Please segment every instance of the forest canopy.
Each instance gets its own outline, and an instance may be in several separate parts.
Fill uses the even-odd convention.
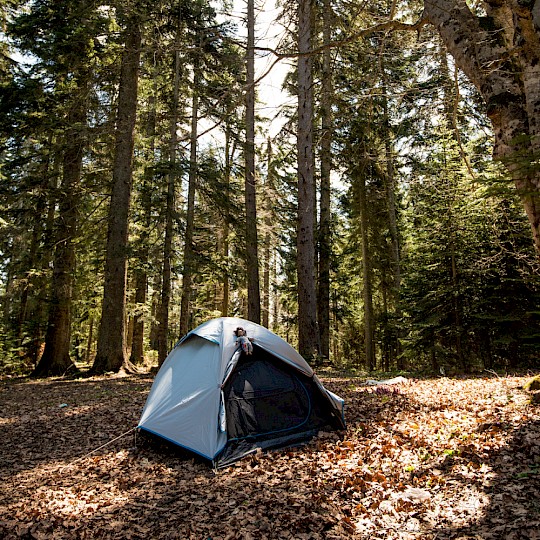
[[[161,363],[174,343],[190,329],[215,316],[239,316],[265,325],[286,339],[313,363],[337,369],[463,371],[537,367],[540,344],[540,132],[540,17],[537,2],[448,0],[364,3],[323,0],[278,4],[274,22],[261,24],[264,7],[250,0],[244,3],[173,0],[121,0],[105,3],[93,0],[0,0],[0,370],[7,374],[64,375],[88,368],[92,373],[146,369]],[[274,90],[276,102],[268,103],[264,62],[267,68],[287,67],[281,91]]]

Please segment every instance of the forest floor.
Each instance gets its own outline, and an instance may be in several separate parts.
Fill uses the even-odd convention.
[[[527,377],[445,378],[409,381],[399,387],[399,393],[364,386],[362,379],[322,377],[326,387],[345,398],[347,431],[323,434],[305,446],[246,458],[231,467],[214,472],[208,465],[130,433],[90,455],[91,451],[136,426],[152,380],[148,375],[67,380],[40,380],[16,379],[0,381],[0,539],[183,539],[206,540],[325,539],[540,539],[540,406],[531,402],[531,395],[521,389]]]

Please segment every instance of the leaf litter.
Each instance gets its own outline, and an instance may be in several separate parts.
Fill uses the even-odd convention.
[[[132,434],[113,440],[136,425],[152,381],[148,376],[89,378],[84,380],[2,381],[0,388],[0,425],[3,447],[0,456],[0,537],[7,539],[198,539],[202,540],[337,539],[540,539],[540,409],[522,389],[527,377],[438,379],[403,382],[398,388],[367,387],[357,378],[322,378],[326,387],[345,398],[347,431],[322,433],[310,443],[300,447],[254,455],[218,472],[184,452]]]

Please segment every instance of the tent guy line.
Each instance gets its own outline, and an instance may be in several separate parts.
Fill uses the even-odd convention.
[[[87,453],[82,456],[80,456],[74,460],[67,464],[59,467],[59,471],[62,472],[66,469],[88,457],[94,453],[110,445],[118,440],[135,431],[139,428],[135,426],[127,431],[96,448]]]

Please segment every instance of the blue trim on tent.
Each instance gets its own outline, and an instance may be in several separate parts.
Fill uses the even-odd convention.
[[[264,436],[287,432],[297,429],[301,427],[307,423],[311,414],[312,410],[312,405],[309,393],[306,388],[300,380],[296,376],[295,378],[303,389],[307,398],[309,406],[308,412],[305,419],[298,425],[283,429],[261,433],[254,434],[243,437],[234,438],[230,438],[227,442],[231,441],[235,441]]]
[[[224,449],[225,445],[212,457],[210,457],[194,449],[187,446],[183,445],[172,439],[154,431],[139,425],[137,428],[159,437],[172,443],[179,447],[194,453],[204,458],[205,459],[213,461],[222,450]]]

